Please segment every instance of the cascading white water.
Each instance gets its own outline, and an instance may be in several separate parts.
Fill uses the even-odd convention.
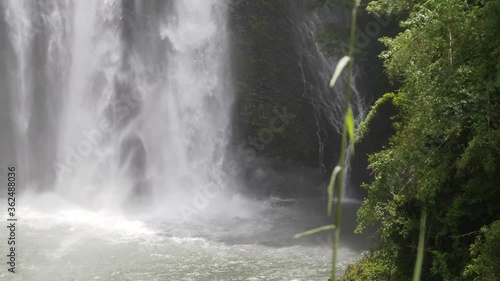
[[[155,1],[109,0],[60,0],[30,1],[6,0],[1,2],[0,27],[0,129],[0,169],[16,164],[19,225],[16,276],[0,271],[0,279],[19,280],[257,280],[285,279],[322,280],[329,275],[330,249],[327,238],[318,237],[302,240],[292,239],[292,234],[325,224],[323,205],[314,200],[273,202],[248,200],[238,194],[228,199],[224,196],[231,187],[226,180],[232,171],[226,157],[229,140],[231,107],[233,100],[232,78],[229,63],[228,1],[192,0]],[[359,240],[340,249],[346,261],[360,254]],[[208,215],[205,220],[180,220],[194,210]],[[133,215],[138,209],[148,213],[137,220]],[[2,206],[0,220],[5,222],[9,217]],[[7,228],[0,226],[0,237],[8,237]],[[7,243],[1,242],[0,252],[7,252]],[[208,208],[207,197],[213,207]]]
[[[161,27],[161,36],[171,44],[168,57],[164,87],[159,88],[160,93],[159,97],[153,97],[146,102],[145,110],[140,114],[143,123],[144,141],[148,156],[146,163],[154,192],[162,195],[156,198],[177,197],[180,193],[185,194],[187,189],[191,192],[195,188],[214,181],[214,177],[220,176],[226,147],[228,142],[228,130],[230,123],[229,112],[232,101],[230,82],[231,76],[228,70],[228,34],[225,23],[226,11],[222,2],[195,0],[196,1],[175,1],[175,16]],[[170,140],[167,146],[163,138]],[[163,91],[171,94],[161,95]]]
[[[14,49],[17,63],[15,81],[11,81],[12,110],[15,114],[17,139],[22,140],[16,147],[17,162],[29,172],[28,182],[33,190],[53,190],[70,199],[94,208],[102,207],[119,208],[127,201],[136,201],[148,197],[149,204],[168,205],[190,199],[195,188],[214,181],[221,174],[230,124],[230,109],[232,102],[230,72],[228,66],[227,6],[222,1],[182,0],[159,4],[115,0],[105,1],[48,1],[42,2],[13,0],[4,2],[6,17],[10,25],[8,33]],[[143,15],[148,11],[155,14],[153,20]],[[142,30],[135,30],[135,25],[143,25]]]

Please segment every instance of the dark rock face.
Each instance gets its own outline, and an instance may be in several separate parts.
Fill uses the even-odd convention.
[[[236,95],[233,120],[233,131],[236,156],[242,162],[244,179],[249,190],[263,195],[292,196],[313,196],[324,195],[326,183],[337,160],[343,116],[343,104],[344,86],[342,80],[332,91],[327,85],[338,59],[345,54],[348,45],[340,34],[348,34],[350,19],[350,9],[341,7],[331,7],[320,1],[304,1],[282,0],[270,1],[232,0],[231,5],[231,20],[233,52],[232,56]],[[364,33],[357,44],[356,91],[351,102],[359,122],[366,111],[367,106],[390,89],[377,57],[383,46],[376,39],[394,27],[380,26],[380,22],[361,12],[357,28]],[[354,197],[362,192],[360,186],[362,181],[368,181],[370,177],[366,168],[367,155],[383,145],[391,131],[388,118],[376,118],[374,126],[379,133],[374,133],[358,147],[352,163],[347,194]],[[273,126],[278,112],[285,113],[287,121],[279,123],[280,130]],[[335,31],[329,33],[329,28]]]
[[[305,95],[303,72],[299,63],[300,57],[295,48],[294,20],[289,1],[235,1],[232,17],[234,53],[234,65],[236,85],[236,102],[234,110],[235,118],[235,134],[237,143],[253,138],[257,138],[259,144],[254,146],[260,155],[315,166],[318,162],[318,142],[316,130],[314,111],[310,98]],[[287,123],[279,129],[273,130],[271,122],[276,115],[274,111],[285,112],[295,116]],[[269,130],[273,132],[272,137],[261,136]]]
[[[322,171],[324,140],[329,137],[329,143],[335,142],[338,136],[327,120],[318,109],[314,96],[331,93],[327,87],[328,81],[318,76],[317,63],[314,56],[308,57],[301,42],[312,38],[302,38],[298,27],[307,15],[307,8],[305,3],[298,4],[288,0],[277,1],[233,1],[232,10],[232,19],[233,65],[235,81],[236,97],[234,109],[234,145],[255,151],[258,160],[243,159],[244,179],[252,190],[264,193],[288,196],[318,195],[322,193],[321,182],[328,176]],[[275,121],[281,116],[285,116],[284,120]],[[334,155],[327,156],[333,159]]]

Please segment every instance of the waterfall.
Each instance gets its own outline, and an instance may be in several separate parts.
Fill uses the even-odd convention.
[[[0,123],[2,134],[9,136],[0,145],[2,156],[9,156],[0,164],[15,163],[23,176],[22,189],[34,192],[49,191],[89,207],[118,209],[129,202],[143,202],[161,207],[191,199],[194,188],[219,180],[223,173],[223,164],[229,139],[232,98],[231,72],[229,68],[227,5],[222,1],[190,0],[160,1],[83,0],[65,1],[60,0],[28,1],[9,0],[2,2],[3,12],[0,28],[3,55],[1,64],[9,75],[2,76],[2,110],[8,112],[9,122]]]

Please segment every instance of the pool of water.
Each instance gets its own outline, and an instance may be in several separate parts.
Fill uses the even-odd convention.
[[[16,274],[9,273],[6,266],[7,234],[6,227],[2,227],[0,233],[3,240],[0,247],[1,261],[0,279],[29,281],[58,280],[74,281],[80,280],[230,280],[328,280],[331,256],[331,238],[325,233],[299,239],[292,238],[293,234],[329,223],[324,215],[325,203],[321,200],[290,200],[246,201],[247,212],[233,212],[229,210],[224,214],[188,222],[171,219],[162,220],[157,217],[137,217],[90,211],[79,207],[61,204],[51,207],[40,203],[43,199],[26,201],[20,206],[16,231]],[[355,212],[360,204],[353,201],[344,204],[344,224],[341,247],[339,254],[341,270],[370,245],[367,238],[353,235]],[[6,223],[7,215],[2,213],[2,221]]]

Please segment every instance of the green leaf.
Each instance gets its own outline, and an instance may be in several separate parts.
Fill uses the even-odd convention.
[[[350,61],[350,57],[349,56],[345,56],[341,58],[338,63],[335,70],[329,85],[330,88],[333,88],[336,82],[336,81],[340,75],[340,74],[345,67],[348,63]]]
[[[349,106],[346,113],[345,120],[345,125],[347,128],[351,145],[351,149],[353,155],[354,153],[354,144],[355,140],[354,129],[354,119],[353,112],[350,106]]]
[[[333,171],[331,177],[329,185],[327,190],[328,192],[328,203],[327,212],[328,216],[331,216],[331,212],[333,203],[334,192],[334,188],[337,175],[341,170],[341,168],[340,166],[336,166]]]
[[[335,226],[333,225],[328,225],[320,227],[310,230],[300,233],[297,234],[292,237],[296,238],[300,238],[301,237],[310,235],[323,231],[335,229]]]

